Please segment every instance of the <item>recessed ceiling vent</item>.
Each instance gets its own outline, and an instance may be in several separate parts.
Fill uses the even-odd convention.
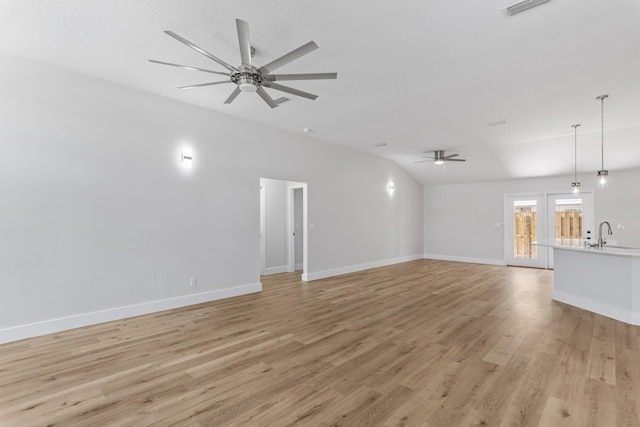
[[[551,1],[552,0],[523,0],[503,8],[503,13],[507,16],[512,16]]]

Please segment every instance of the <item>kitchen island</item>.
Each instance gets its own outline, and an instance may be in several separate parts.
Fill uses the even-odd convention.
[[[570,241],[536,242],[537,245],[553,248],[554,256],[554,286],[552,298],[557,301],[572,305],[634,325],[640,325],[640,248],[634,248],[621,246],[585,247],[581,241]]]

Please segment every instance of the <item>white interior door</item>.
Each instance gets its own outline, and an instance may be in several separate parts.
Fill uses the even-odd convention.
[[[582,245],[582,240],[591,240],[592,232],[592,215],[591,192],[584,192],[577,196],[570,193],[549,194],[547,197],[547,240],[550,242],[556,242],[563,245]],[[548,249],[548,268],[553,268],[554,264],[553,255],[553,249]]]
[[[544,194],[536,194],[520,196],[506,196],[505,201],[506,237],[506,248],[507,254],[506,259],[507,265],[542,268],[546,268],[547,260],[545,247],[533,245],[533,243],[542,239],[546,234],[546,198]]]

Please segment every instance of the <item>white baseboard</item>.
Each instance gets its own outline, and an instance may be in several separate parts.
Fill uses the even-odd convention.
[[[253,293],[262,291],[262,283],[251,284],[187,295],[166,299],[86,313],[65,317],[0,329],[0,344],[81,327],[142,315],[216,300]]]
[[[287,272],[288,265],[284,265],[283,266],[273,267],[266,268],[263,275],[270,275],[283,273]]]
[[[300,263],[295,265],[295,270],[298,271],[303,269],[303,263]]]
[[[554,289],[552,295],[553,300],[567,304],[593,312],[617,320],[634,325],[640,325],[640,318],[630,310],[628,310],[597,301],[578,296],[565,292]]]
[[[506,262],[503,260],[482,258],[468,257],[464,257],[448,255],[424,254],[423,257],[424,259],[428,259],[450,261],[470,263],[483,264],[505,266]]]
[[[327,270],[305,274],[302,275],[302,281],[311,281],[346,274],[389,265],[421,259],[423,258],[422,254],[384,260],[342,267],[334,269]]]

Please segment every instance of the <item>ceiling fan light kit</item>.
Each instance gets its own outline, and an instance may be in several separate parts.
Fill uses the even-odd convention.
[[[331,79],[337,79],[337,73],[277,74],[270,74],[277,69],[317,49],[319,45],[311,41],[265,65],[258,68],[252,64],[252,58],[255,54],[255,48],[250,44],[249,29],[249,23],[240,19],[236,19],[236,24],[240,51],[241,65],[234,67],[184,38],[171,31],[163,31],[168,35],[224,67],[229,72],[222,72],[184,65],[149,59],[153,63],[226,76],[228,80],[179,87],[185,89],[231,83],[237,86],[224,103],[229,105],[241,92],[250,93],[257,93],[272,109],[279,105],[263,88],[268,88],[313,100],[317,99],[316,95],[273,82],[280,81]]]
[[[239,89],[243,92],[252,93],[257,91],[258,87],[262,85],[262,83],[256,76],[248,75],[239,75],[234,77],[232,74],[231,78],[232,82],[236,83]]]

